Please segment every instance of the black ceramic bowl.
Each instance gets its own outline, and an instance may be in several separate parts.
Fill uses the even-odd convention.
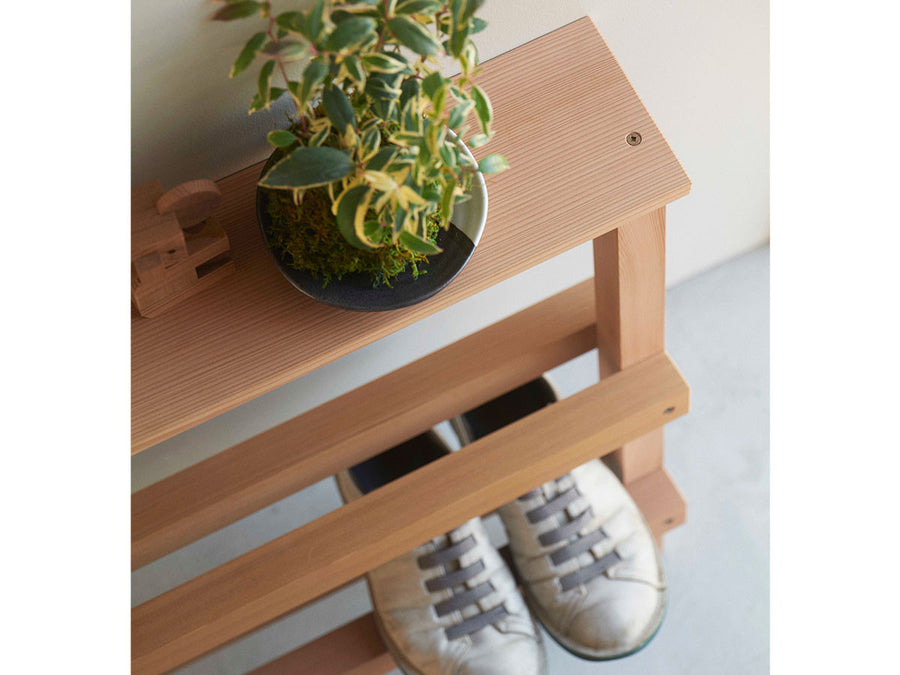
[[[443,250],[440,254],[429,256],[427,264],[418,264],[419,276],[415,279],[410,271],[405,271],[390,281],[392,286],[381,285],[374,288],[370,275],[362,273],[348,274],[339,280],[334,279],[324,286],[322,280],[314,278],[309,272],[288,267],[281,258],[281,251],[272,248],[266,234],[270,220],[267,210],[268,190],[257,187],[256,212],[261,234],[271,258],[287,280],[296,288],[313,299],[332,306],[353,311],[383,311],[403,308],[420,302],[436,294],[451,282],[466,264],[474,251],[483,230],[487,211],[487,195],[482,174],[477,173],[470,192],[471,199],[455,206],[450,228],[440,231],[435,241]],[[263,168],[264,174],[274,162],[275,152]]]

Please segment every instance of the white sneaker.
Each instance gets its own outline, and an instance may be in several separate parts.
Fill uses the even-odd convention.
[[[408,675],[537,675],[546,673],[545,656],[539,632],[505,562],[490,543],[478,517],[369,572],[367,578],[377,624],[388,649],[402,671]],[[428,432],[337,475],[338,488],[347,503],[392,480],[450,452],[435,432]]]
[[[595,660],[615,659],[634,653],[649,642],[661,624],[667,602],[665,578],[655,541],[638,508],[615,475],[599,460],[593,460],[497,509],[509,536],[510,549],[531,610],[558,644],[580,657]],[[559,398],[550,383],[542,377],[450,421],[462,444],[469,443],[551,403]]]

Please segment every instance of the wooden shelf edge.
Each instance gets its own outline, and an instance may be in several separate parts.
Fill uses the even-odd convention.
[[[292,611],[435,536],[517,497],[536,486],[688,412],[689,387],[665,353],[632,366],[585,390],[553,404],[279,538],[143,604],[132,609],[132,664],[134,673],[161,673],[194,659]]]
[[[381,640],[373,614],[369,613],[252,671],[249,675],[384,675],[395,669],[396,665]],[[629,491],[657,539],[664,533],[683,523],[685,514],[685,500],[665,469],[659,469],[627,486]]]
[[[369,613],[252,671],[250,675],[384,675],[397,667],[387,651],[378,631],[373,614]]]
[[[136,569],[321,480],[516,387],[595,347],[593,282],[587,280],[363,386],[296,417],[133,494],[132,499],[132,569]]]
[[[328,307],[300,295],[279,275],[261,241],[255,221],[254,202],[259,164],[219,181],[224,200],[216,214],[228,234],[236,272],[227,280],[154,319],[132,321],[132,452],[138,452],[238,406],[417,321],[681,197],[690,192],[689,178],[589,17],[584,17],[483,63],[481,83],[493,96],[497,138],[489,151],[505,155],[514,169],[488,178],[491,204],[488,227],[471,261],[448,287],[425,302],[391,312],[357,314]],[[625,137],[630,131],[642,133],[641,145],[629,146]],[[536,115],[532,100],[555,100]]]

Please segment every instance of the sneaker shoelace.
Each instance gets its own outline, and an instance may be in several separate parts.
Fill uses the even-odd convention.
[[[570,515],[569,508],[581,495],[576,486],[564,488],[561,478],[554,481],[556,494],[547,499],[545,503],[526,512],[526,517],[531,524],[537,524],[550,518],[556,518],[560,524],[557,528],[541,533],[538,537],[539,543],[546,548],[564,541],[568,543],[553,550],[549,555],[553,565],[557,566],[584,553],[590,553],[594,561],[576,570],[559,578],[563,591],[568,591],[599,576],[616,564],[621,558],[615,550],[598,558],[592,547],[608,537],[601,527],[582,532],[594,515],[590,505],[576,515]],[[543,490],[539,488],[519,497],[523,501],[543,495]]]
[[[474,549],[478,545],[474,535],[470,534],[457,542],[435,551],[421,556],[417,560],[418,566],[424,570],[439,567],[443,568],[444,574],[427,580],[424,587],[432,593],[450,589],[451,596],[433,605],[439,618],[455,611],[460,611],[476,603],[496,590],[489,580],[468,589],[465,584],[485,570],[485,563],[480,559],[462,568],[460,560],[463,555]],[[476,632],[509,614],[502,603],[490,609],[482,611],[444,629],[448,640],[455,640]],[[449,532],[447,538],[451,539]]]

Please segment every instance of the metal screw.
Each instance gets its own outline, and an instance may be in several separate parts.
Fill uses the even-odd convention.
[[[664,410],[664,414],[669,414],[673,412],[674,412],[675,408],[673,405],[672,407],[668,407],[668,408]]]
[[[640,144],[642,140],[641,134],[635,131],[628,133],[626,140],[627,143],[632,146],[636,146]]]

